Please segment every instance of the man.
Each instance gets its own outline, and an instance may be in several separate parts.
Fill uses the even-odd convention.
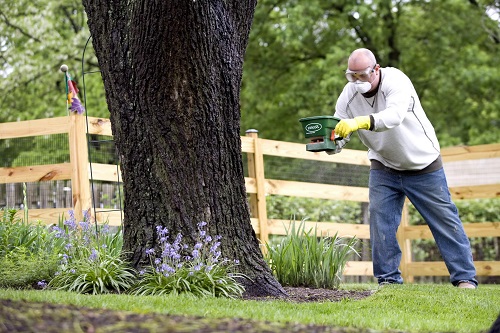
[[[369,185],[370,215],[370,233],[372,249],[374,275],[378,280],[379,285],[391,283],[402,284],[403,280],[399,268],[401,257],[401,251],[396,238],[397,229],[400,223],[405,197],[409,199],[428,224],[450,274],[450,280],[453,285],[462,288],[476,288],[478,284],[469,241],[466,235],[456,207],[451,199],[440,155],[440,147],[433,127],[424,111],[411,81],[404,73],[394,67],[381,68],[372,52],[367,49],[357,49],[350,55],[346,72],[347,83],[338,99],[334,116],[341,119],[335,128],[335,134],[346,139],[339,146],[338,152],[349,139],[352,132],[357,131],[361,140],[368,148],[368,157],[371,161]]]

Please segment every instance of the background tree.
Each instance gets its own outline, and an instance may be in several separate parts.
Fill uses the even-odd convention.
[[[81,84],[82,52],[89,35],[84,11],[80,1],[72,0],[55,1],[49,0],[4,0],[0,9],[0,88],[2,92],[0,99],[0,121],[4,122],[66,115],[65,90],[65,80],[59,69],[63,63],[67,64],[74,79]],[[88,76],[86,83],[97,98],[89,100],[89,109],[93,111],[94,116],[107,116],[102,80],[99,76]],[[98,69],[94,53],[89,49],[85,65],[86,71],[94,71]]]
[[[85,60],[82,64],[82,51],[89,37],[89,33],[86,23],[86,16],[80,1],[72,0],[53,1],[49,0],[4,0],[0,9],[0,92],[0,122],[9,122],[67,115],[65,95],[65,80],[58,68],[64,63],[68,65],[72,76],[80,85],[83,98],[82,66],[89,72],[98,70],[97,63],[90,44]],[[69,162],[69,154],[51,154],[30,148],[41,144],[46,138],[24,138],[13,140],[6,140],[0,144],[1,167],[21,165],[27,161],[39,161],[44,160],[48,163]],[[87,91],[91,91],[92,97],[87,100],[87,109],[92,116],[109,117],[104,97],[103,83],[99,75],[88,75],[85,80]],[[62,150],[64,146],[57,146],[58,141],[53,139],[53,148]]]
[[[243,66],[243,60],[253,16],[255,1],[146,1],[140,2],[97,0],[83,0],[105,88],[115,142],[120,157],[124,188],[124,250],[135,267],[150,263],[145,250],[157,246],[156,226],[166,226],[172,235],[183,234],[187,240],[195,236],[198,222],[207,221],[210,236],[221,235],[222,256],[240,261],[239,269],[252,280],[242,281],[248,293],[256,295],[281,295],[285,292],[275,279],[263,258],[256,236],[251,225],[245,187],[241,152],[239,96]]]

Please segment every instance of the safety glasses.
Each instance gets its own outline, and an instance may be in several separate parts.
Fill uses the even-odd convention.
[[[356,80],[365,81],[365,82],[370,80],[371,73],[372,74],[375,70],[376,63],[373,67],[369,67],[363,71],[358,71],[358,72],[347,69],[345,73],[346,79],[350,82],[355,82]]]

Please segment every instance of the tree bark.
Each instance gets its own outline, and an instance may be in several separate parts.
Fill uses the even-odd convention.
[[[250,277],[251,281],[243,281],[249,295],[285,295],[284,290],[274,278],[262,256],[256,236],[250,223],[241,153],[239,95],[242,76],[244,54],[256,4],[255,0],[189,0],[167,1],[83,0],[94,47],[98,59],[105,88],[114,138],[120,159],[124,190],[124,248],[135,268],[148,263],[145,250],[157,246],[156,225],[166,226],[174,237],[179,232],[192,242],[198,222],[207,221],[209,235],[222,235],[221,248],[223,257],[240,260],[240,272]]]

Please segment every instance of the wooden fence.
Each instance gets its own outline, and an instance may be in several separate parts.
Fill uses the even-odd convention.
[[[284,235],[291,221],[282,219],[267,219],[266,195],[274,195],[341,200],[368,203],[368,188],[270,179],[266,179],[264,169],[264,156],[272,156],[326,162],[368,166],[369,162],[364,151],[344,149],[341,154],[334,155],[306,152],[304,144],[276,141],[259,138],[256,130],[248,130],[246,136],[242,137],[242,152],[246,153],[248,164],[248,177],[244,177],[247,192],[250,196],[251,224],[262,242],[268,241],[269,235]],[[120,182],[120,172],[116,165],[89,163],[88,152],[87,133],[108,136],[112,136],[110,123],[108,119],[88,117],[72,114],[62,117],[0,124],[0,140],[16,138],[67,133],[69,138],[70,163],[0,168],[0,184],[65,180],[71,180],[71,190],[72,206],[76,215],[84,209],[92,209],[92,200],[90,186],[90,173],[94,181]],[[401,268],[405,280],[411,282],[415,276],[445,276],[449,274],[443,262],[412,262],[411,240],[419,239],[432,239],[428,226],[411,226],[409,222],[408,209],[405,207],[398,237],[403,253]],[[490,166],[481,171],[487,173],[488,183],[482,183],[469,178],[466,185],[449,187],[454,200],[481,198],[500,198],[500,168]],[[472,163],[472,169],[476,161],[497,161],[500,156],[500,144],[445,148],[442,153],[446,168],[456,162]],[[369,225],[308,221],[305,228],[316,228],[320,233],[332,235],[337,232],[339,236],[355,236],[360,239],[369,239]],[[469,237],[500,237],[500,221],[464,223],[465,231]],[[68,208],[45,208],[43,209],[29,209],[29,219],[53,223],[63,214],[67,213]],[[360,276],[373,276],[372,263],[368,261],[349,261],[343,275]],[[500,276],[500,261],[475,261],[478,276]],[[100,222],[108,220],[111,225],[120,225],[122,218],[122,212],[97,208],[92,214]]]

